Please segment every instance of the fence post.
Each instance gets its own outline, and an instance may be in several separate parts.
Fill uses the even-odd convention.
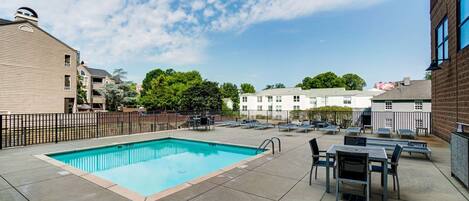
[[[55,113],[55,143],[58,143],[58,113]]]
[[[266,113],[267,113],[266,116],[266,123],[268,123],[269,119],[269,110],[267,110]]]
[[[3,145],[3,117],[0,113],[0,150],[2,149]]]
[[[289,119],[289,112],[290,111],[286,110],[286,114],[287,124],[290,122]]]
[[[175,123],[176,127],[176,131],[178,128],[178,114],[176,111],[175,116],[176,114],[176,119]]]
[[[131,112],[127,113],[129,114],[128,117],[129,132],[129,136],[131,134],[132,128],[131,116]]]
[[[96,115],[96,138],[99,138],[99,112],[97,112]]]

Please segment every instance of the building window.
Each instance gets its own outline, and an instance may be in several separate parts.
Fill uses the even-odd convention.
[[[245,97],[242,97],[242,102],[247,102],[247,97],[243,96]]]
[[[262,105],[258,105],[257,108],[258,111],[262,111]]]
[[[421,101],[415,101],[414,105],[414,109],[419,111],[423,110],[423,102]]]
[[[65,55],[64,65],[65,67],[69,67],[71,63],[71,56],[69,55]]]
[[[276,102],[282,102],[282,100],[281,96],[276,96]]]
[[[282,111],[282,109],[281,105],[277,105],[276,108],[277,113],[278,112]]]
[[[421,119],[416,119],[416,128],[423,128],[423,120]]]
[[[243,111],[247,111],[247,105],[243,105],[242,108]]]
[[[268,111],[273,111],[273,106],[271,105],[268,106]]]
[[[296,105],[294,107],[293,105],[293,110],[300,110],[300,106]]]
[[[86,76],[85,72],[84,71],[80,71],[81,76]]]
[[[71,88],[71,79],[70,75],[65,75],[64,78],[65,82],[64,80],[64,89],[66,90],[70,90]]]
[[[92,78],[92,82],[95,83],[103,83],[103,79],[101,78]]]
[[[348,105],[350,105],[352,102],[352,98],[350,97],[344,97],[343,102],[343,104]]]
[[[317,98],[315,97],[311,97],[310,100],[310,104],[314,105],[312,106],[315,107],[317,106]]]
[[[460,0],[459,3],[459,48],[462,49],[469,45],[469,0]]]
[[[392,101],[385,101],[385,110],[392,110]]]
[[[393,119],[389,118],[388,117],[385,121],[385,127],[390,128],[392,128],[393,124]]]
[[[293,96],[293,101],[296,102],[300,102],[300,96]]]
[[[442,60],[447,59],[448,59],[448,22],[447,17],[445,17],[436,28],[436,51],[438,62],[439,64],[443,62]]]
[[[271,102],[273,102],[273,97],[271,96],[267,96],[269,104]]]
[[[257,102],[260,102],[261,104],[262,100],[262,96],[257,96]]]

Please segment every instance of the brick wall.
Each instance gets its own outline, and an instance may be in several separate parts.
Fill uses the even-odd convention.
[[[443,69],[432,72],[432,111],[433,115],[432,124],[432,132],[436,135],[446,140],[450,141],[450,134],[455,128],[456,122],[469,123],[469,47],[458,51],[458,18],[457,14],[458,4],[458,0],[431,0],[431,35],[432,59],[436,59],[435,40],[435,29],[444,17],[448,16],[448,32],[449,36],[448,43],[449,56],[450,60],[445,62],[439,66]]]

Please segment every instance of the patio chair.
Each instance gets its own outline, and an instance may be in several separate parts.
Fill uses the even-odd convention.
[[[340,184],[344,182],[348,183],[352,183],[364,185],[365,189],[366,199],[368,201],[370,200],[370,173],[369,160],[368,153],[364,153],[348,152],[336,151],[336,160],[337,164],[336,171],[337,171],[336,176],[337,176],[336,181],[336,201],[340,200],[339,199],[339,194]]]
[[[310,148],[312,153],[312,163],[310,171],[309,180],[309,185],[313,184],[312,183],[312,174],[315,167],[315,181],[317,178],[317,171],[318,167],[326,167],[327,163],[327,161],[326,160],[322,160],[319,158],[325,158],[325,153],[327,151],[319,150],[319,149],[316,138],[314,138],[309,141]],[[335,176],[335,172],[334,161],[329,161],[329,167],[334,167],[334,178]],[[324,153],[324,154],[321,155],[321,153]]]
[[[289,131],[294,130],[298,128],[298,125],[290,123],[286,123],[288,124],[282,124],[278,125],[278,127],[279,131],[283,130],[286,131],[291,132]]]
[[[311,130],[314,129],[314,126],[312,125],[308,122],[303,122],[302,124],[298,126],[298,128],[297,132],[302,132],[306,133]]]
[[[365,137],[346,136],[344,136],[344,143],[345,145],[360,146],[366,146],[367,138]]]
[[[201,116],[199,125],[204,127],[205,130],[211,130],[211,125],[209,117],[202,117]],[[197,128],[198,130],[198,125]]]
[[[362,128],[360,127],[350,127],[346,129],[346,134],[356,135],[360,135],[362,131]]]
[[[404,137],[415,139],[416,135],[416,134],[413,130],[409,129],[398,129],[398,132],[397,133],[401,138]]]
[[[378,128],[377,133],[379,135],[384,136],[391,137],[391,129],[389,128]]]
[[[403,149],[403,146],[399,144],[396,144],[396,145],[393,152],[390,163],[390,168],[388,168],[388,175],[392,175],[393,179],[393,188],[394,192],[396,189],[396,185],[397,183],[398,199],[400,199],[400,187],[399,183],[397,167],[398,167],[398,162]],[[383,173],[383,167],[381,166],[372,166],[372,172],[378,172]],[[383,182],[383,178],[382,177],[381,182]],[[386,175],[381,175],[384,176],[388,176]]]
[[[340,131],[340,127],[335,125],[329,125],[329,126],[322,128],[320,128],[321,131],[326,132],[331,132],[332,134],[336,134]]]
[[[262,130],[276,127],[272,124],[270,123],[260,123],[258,124],[253,128],[257,130]]]

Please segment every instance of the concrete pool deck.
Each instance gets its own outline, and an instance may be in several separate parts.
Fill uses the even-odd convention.
[[[254,146],[258,146],[265,138],[278,137],[282,140],[282,152],[274,155],[267,155],[225,172],[187,187],[160,199],[169,201],[192,200],[196,201],[203,200],[211,201],[264,200],[335,200],[334,193],[325,193],[325,168],[318,169],[318,179],[313,181],[313,185],[309,186],[308,179],[311,162],[311,152],[307,141],[312,138],[318,138],[318,142],[321,149],[327,149],[331,144],[343,144],[343,133],[336,135],[324,134],[316,131],[308,133],[280,132],[276,129],[262,130],[217,127],[215,130],[206,132],[182,130],[94,139],[66,142],[0,150],[0,200],[42,200],[47,201],[62,200],[85,200],[116,201],[128,199],[110,190],[64,170],[34,156],[40,154],[107,145],[114,143],[132,142],[169,137],[173,137]],[[460,183],[450,176],[450,150],[447,143],[437,137],[421,137],[420,139],[426,140],[432,150],[432,161],[427,160],[423,155],[403,153],[399,167],[399,175],[401,187],[401,200],[407,201],[416,200],[423,200],[468,201],[469,193]],[[379,174],[373,174],[372,200],[381,200],[381,188],[379,182]],[[392,180],[388,179],[389,200],[397,200],[397,193],[392,188]],[[332,192],[335,184],[331,182]]]

